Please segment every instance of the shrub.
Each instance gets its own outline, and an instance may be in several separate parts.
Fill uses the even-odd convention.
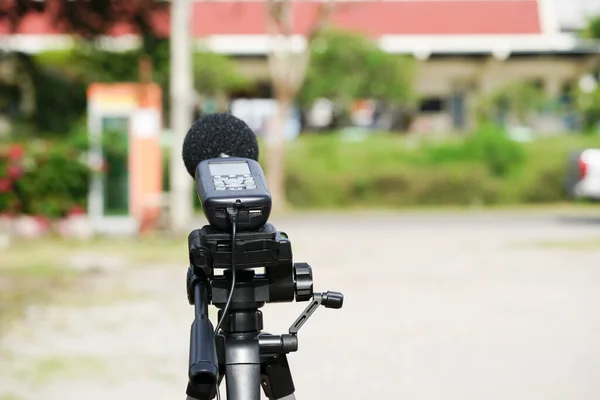
[[[507,204],[555,202],[565,200],[564,182],[569,151],[583,147],[600,147],[600,139],[581,136],[568,136],[541,138],[531,143],[512,142],[499,130],[487,128],[468,138],[441,143],[410,147],[404,139],[389,135],[372,136],[361,142],[343,142],[338,135],[303,136],[295,142],[288,144],[285,188],[288,200],[292,206],[300,208],[343,207],[391,207],[433,205]]]
[[[502,177],[519,168],[524,161],[524,153],[522,145],[509,139],[503,130],[492,125],[488,125],[481,128],[476,134],[472,136],[465,142],[464,146],[466,154],[471,154],[476,159],[485,164],[491,174],[495,176]]]
[[[484,167],[472,164],[459,164],[442,168],[432,167],[403,167],[393,171],[374,171],[357,176],[342,174],[330,174],[324,173],[314,176],[304,173],[301,169],[289,171],[286,183],[286,190],[289,202],[294,206],[300,208],[325,207],[361,207],[377,205],[391,207],[418,205],[436,205],[445,204],[452,205],[491,204],[497,201],[500,188]]]
[[[453,141],[448,143],[432,145],[428,145],[424,147],[425,157],[427,164],[444,164],[462,162],[468,161],[475,162],[485,165],[490,173],[495,176],[500,177],[507,175],[521,166],[524,161],[524,151],[522,145],[509,139],[502,129],[492,125],[485,125],[462,141]]]
[[[84,153],[80,147],[72,142],[53,142],[37,140],[24,143],[13,143],[0,149],[0,213],[40,215],[51,218],[61,217],[67,214],[75,208],[84,208],[87,201],[89,169],[82,157]]]
[[[600,137],[591,138],[577,135],[566,135],[555,137],[541,138],[524,145],[523,149],[525,161],[521,167],[503,180],[503,202],[516,203],[544,203],[568,200],[568,194],[565,190],[565,181],[567,177],[567,165],[570,153],[574,150],[587,147],[600,147]]]
[[[495,198],[495,193],[490,183],[489,175],[483,167],[471,164],[458,164],[441,168],[430,167],[405,168],[393,173],[386,173],[373,178],[373,183],[370,189],[369,204],[380,198],[389,206],[408,205],[434,205],[445,204],[464,205],[493,202]]]
[[[600,137],[568,136],[541,138],[525,144],[511,142],[496,131],[490,130],[468,138],[432,145],[414,146],[402,138],[394,135],[374,135],[361,142],[349,142],[334,134],[302,136],[298,140],[288,143],[285,190],[291,206],[302,209],[315,208],[388,207],[453,205],[540,203],[561,201],[567,198],[563,190],[568,156],[572,150],[587,147],[600,147]],[[0,148],[0,213],[25,213],[56,217],[66,214],[74,207],[84,207],[87,199],[89,167],[82,161],[87,145],[83,132],[66,141],[32,141],[26,144],[13,144]],[[169,190],[168,161],[169,151],[164,151],[164,190]],[[105,152],[123,152],[115,140],[105,143]],[[201,208],[196,193],[191,191],[196,209]]]

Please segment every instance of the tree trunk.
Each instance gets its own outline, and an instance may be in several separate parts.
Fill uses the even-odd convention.
[[[19,107],[19,113],[26,117],[32,117],[36,110],[36,90],[33,76],[35,72],[31,68],[30,56],[23,53],[15,53],[9,55],[0,62],[0,83],[18,87],[20,96]]]
[[[312,41],[324,27],[328,21],[333,9],[333,0],[328,0],[323,3],[313,24],[306,35],[306,48],[298,52],[292,40],[293,24],[293,0],[267,0],[268,11],[267,26],[271,41],[271,47],[268,58],[272,82],[278,107],[277,111],[271,120],[266,139],[267,155],[267,182],[273,201],[272,211],[276,213],[283,212],[287,207],[285,195],[285,139],[284,128],[291,110],[293,102],[304,80],[310,57],[310,45]]]
[[[218,112],[227,112],[229,102],[229,98],[227,94],[223,91],[219,91],[215,96],[216,110]]]
[[[273,200],[272,213],[280,213],[286,210],[287,206],[287,202],[285,194],[285,138],[284,131],[287,117],[290,113],[292,102],[291,96],[281,95],[277,95],[278,108],[272,119],[268,130],[266,143],[267,151],[267,183]]]

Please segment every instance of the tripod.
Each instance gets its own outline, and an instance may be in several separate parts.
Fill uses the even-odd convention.
[[[231,234],[215,231],[210,225],[191,232],[188,238],[190,261],[187,276],[187,289],[188,301],[195,306],[195,319],[191,326],[189,380],[186,392],[189,400],[207,400],[219,395],[218,387],[225,377],[228,400],[260,400],[260,387],[269,399],[293,400],[295,388],[286,355],[298,349],[298,330],[319,306],[337,309],[343,306],[343,294],[335,292],[313,293],[312,269],[307,263],[292,263],[291,244],[285,233],[279,232],[270,224],[266,224],[257,231],[239,233],[236,239],[235,231]],[[290,327],[288,334],[274,335],[262,332],[263,324],[261,308],[268,302],[291,302],[298,301],[310,301],[309,305]],[[208,305],[212,302],[219,310],[218,317],[221,322],[221,328],[216,334],[208,315]],[[223,275],[215,275],[214,269],[223,269]],[[263,267],[264,274],[254,269]]]

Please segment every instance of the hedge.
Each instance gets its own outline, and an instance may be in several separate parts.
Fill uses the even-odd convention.
[[[489,129],[467,138],[439,144],[427,143],[412,147],[406,139],[392,135],[375,135],[359,142],[343,141],[340,135],[307,136],[288,145],[286,192],[289,203],[296,208],[389,207],[429,205],[464,205],[481,204],[486,205],[560,202],[569,199],[564,187],[568,156],[571,151],[586,147],[600,147],[600,137],[569,135],[540,138],[524,144],[511,141],[494,129]]]
[[[403,207],[410,206],[528,204],[560,202],[569,199],[564,190],[567,157],[573,150],[588,147],[600,147],[600,136],[566,135],[542,138],[523,144],[508,140],[503,133],[491,128],[465,138],[456,138],[439,143],[431,142],[416,143],[402,136],[391,134],[374,134],[361,141],[347,141],[341,133],[311,134],[303,135],[297,140],[287,144],[285,192],[290,205],[298,209],[372,207]],[[45,141],[37,140],[21,146],[17,144],[0,147],[0,214],[8,212],[23,212],[52,217],[59,217],[86,205],[88,168],[82,161],[85,143],[75,140]],[[168,151],[164,151],[164,189],[168,191]],[[193,193],[196,209],[200,206],[195,193]]]

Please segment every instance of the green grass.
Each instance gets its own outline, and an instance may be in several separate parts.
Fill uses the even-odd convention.
[[[23,400],[23,398],[19,396],[12,394],[4,393],[6,394],[0,394],[0,400]]]
[[[20,317],[28,304],[45,302],[58,300],[81,305],[90,304],[100,301],[113,301],[140,298],[141,295],[116,287],[110,291],[88,296],[85,301],[73,301],[66,295],[79,281],[94,272],[94,264],[100,264],[103,258],[117,259],[125,268],[142,268],[149,265],[164,264],[180,266],[183,272],[188,265],[187,244],[187,237],[168,238],[156,236],[142,239],[130,238],[100,238],[84,242],[54,238],[37,239],[33,248],[33,242],[25,240],[15,240],[8,249],[3,250],[0,268],[0,333],[9,327],[9,322]],[[83,258],[90,268],[76,268],[72,266],[74,257]]]
[[[412,214],[451,213],[492,212],[520,213],[529,214],[555,212],[561,212],[571,215],[586,215],[599,212],[600,208],[600,204],[591,202],[555,202],[557,203],[537,204],[476,204],[468,206],[462,205],[436,205],[436,204],[424,205],[376,206],[372,207],[352,206],[342,208],[333,206],[327,207],[311,208],[307,207],[299,208],[286,209],[283,216],[303,216],[323,214],[340,214],[344,215],[361,214]]]
[[[580,240],[572,240],[550,241],[541,242],[537,243],[538,246],[546,248],[563,249],[569,250],[584,251],[600,251],[600,238],[596,239]]]
[[[53,298],[54,294],[66,289],[75,282],[77,275],[74,271],[62,268],[56,265],[41,262],[37,259],[29,265],[25,259],[21,264],[17,263],[13,264],[7,263],[0,266],[0,334],[9,327],[12,320],[21,316],[26,306],[31,303],[48,301]],[[15,259],[13,251],[9,250],[4,252],[5,259]]]
[[[411,146],[411,141],[400,135],[380,134],[369,136],[364,141],[356,142],[343,141],[341,134],[320,134],[301,137],[299,140],[289,143],[287,149],[287,166],[291,169],[301,164],[304,171],[309,174],[336,173],[361,174],[368,170],[368,166],[375,166],[379,170],[387,170],[394,169],[401,165],[412,165],[423,162],[423,153],[418,149]]]
[[[50,382],[56,380],[65,380],[63,379],[75,380],[104,374],[108,369],[106,363],[99,358],[87,356],[51,356],[34,359],[27,358],[15,361],[12,373],[19,381],[34,385],[38,385]]]
[[[32,242],[25,240],[16,240],[3,254],[3,262],[0,268],[0,272],[12,274],[24,273],[28,275],[50,276],[57,273],[62,275],[67,269],[69,260],[78,255],[89,254],[99,257],[121,258],[125,262],[129,262],[133,264],[154,263],[181,263],[186,264],[187,256],[187,237],[183,236],[174,238],[155,236],[150,236],[143,238],[115,238],[101,237],[88,241],[79,241],[53,237],[35,241],[35,250],[32,249]]]

